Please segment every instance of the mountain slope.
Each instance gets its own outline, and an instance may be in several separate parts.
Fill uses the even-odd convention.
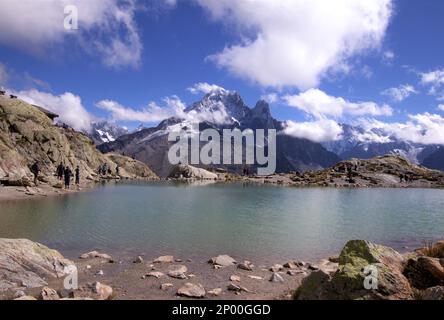
[[[436,151],[424,159],[423,163],[422,164],[426,167],[439,170],[444,171],[444,147],[439,147]]]
[[[105,155],[99,152],[91,140],[85,135],[72,129],[53,125],[52,121],[39,109],[18,99],[12,99],[0,95],[0,181],[4,184],[28,185],[32,176],[29,167],[37,160],[45,180],[49,183],[55,183],[55,176],[56,168],[61,162],[73,169],[79,164],[82,176],[90,180],[95,180],[97,176],[96,171],[99,166],[106,163],[110,169],[114,171],[117,163],[111,159],[109,155]],[[120,171],[122,176],[129,177],[154,177],[153,172],[143,163],[125,157],[125,161],[119,160],[123,164]]]
[[[285,124],[276,120],[272,117],[268,103],[260,100],[253,109],[249,108],[238,93],[221,89],[209,93],[200,101],[193,104],[185,110],[186,115],[184,119],[171,118],[164,121],[154,128],[145,129],[119,138],[113,142],[103,144],[98,148],[103,152],[116,152],[133,157],[147,164],[160,176],[167,176],[172,168],[168,161],[168,151],[172,143],[168,143],[168,133],[174,130],[191,128],[192,123],[200,121],[200,130],[207,128],[216,129],[222,135],[222,130],[238,128],[242,130],[249,129],[274,129],[281,132]],[[285,135],[281,133],[277,137],[277,172],[303,171],[330,166],[340,161],[339,157],[333,153],[328,151],[318,143]],[[221,165],[215,167],[225,167],[231,171],[242,172],[242,166],[225,166]],[[253,164],[252,168],[257,167]]]

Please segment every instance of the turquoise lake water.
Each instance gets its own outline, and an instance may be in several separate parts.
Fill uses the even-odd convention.
[[[338,252],[349,239],[366,239],[404,251],[421,246],[425,240],[444,239],[444,190],[412,189],[355,189],[295,188],[234,184],[189,185],[165,183],[147,184],[108,184],[90,191],[64,197],[27,201],[2,203],[0,210],[0,237],[13,238],[28,238],[64,252],[72,252],[76,254],[94,249],[104,250],[108,252],[130,252],[136,254],[158,255],[171,254],[187,257],[195,256],[210,257],[214,255],[227,253],[233,256],[254,261],[285,261],[289,259],[315,260]]]

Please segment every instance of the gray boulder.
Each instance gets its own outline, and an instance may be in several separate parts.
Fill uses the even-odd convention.
[[[177,295],[186,297],[191,298],[204,298],[206,294],[206,292],[203,286],[199,284],[186,283],[185,285],[178,289],[177,294]]]
[[[45,246],[25,239],[0,239],[0,292],[16,288],[33,288],[42,287],[47,285],[46,279],[53,278],[61,278],[69,274],[65,268],[74,264],[73,262],[63,257],[60,253]]]
[[[213,258],[209,260],[209,263],[213,264],[214,266],[225,267],[231,266],[235,264],[236,264],[236,260],[231,257],[227,255],[220,255],[218,256]]]

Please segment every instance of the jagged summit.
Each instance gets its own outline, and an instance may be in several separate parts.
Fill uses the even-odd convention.
[[[205,95],[201,101],[195,103],[185,110],[185,112],[200,115],[202,120],[204,120],[215,123],[215,124],[230,123],[239,121],[246,116],[250,109],[244,102],[241,96],[236,92],[220,88],[212,91]]]
[[[265,100],[260,100],[253,109],[250,109],[247,114],[242,121],[242,125],[246,128],[257,129],[259,128],[264,129],[278,129],[277,122],[272,116],[269,104]]]

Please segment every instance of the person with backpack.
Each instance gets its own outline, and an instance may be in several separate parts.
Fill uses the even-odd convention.
[[[64,170],[65,169],[62,163],[60,163],[60,164],[57,168],[57,176],[59,180],[63,180]]]
[[[80,169],[78,165],[75,170],[75,183],[78,187],[80,184]]]
[[[70,185],[72,173],[71,169],[67,166],[66,168],[65,166],[64,175],[65,189],[70,189]]]
[[[39,163],[37,161],[32,165],[31,170],[32,174],[33,172],[34,178],[34,182],[35,186],[38,186],[38,176],[41,170],[40,169]]]

